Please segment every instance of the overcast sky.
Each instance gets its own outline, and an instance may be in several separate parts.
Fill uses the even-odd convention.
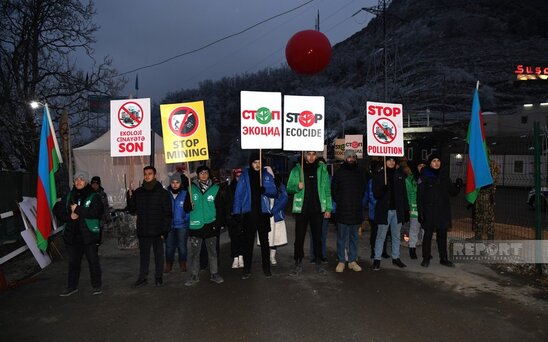
[[[108,55],[114,59],[114,67],[121,73],[159,62],[179,54],[196,49],[229,35],[236,33],[273,16],[292,9],[310,0],[140,0],[134,1],[94,0],[97,13],[94,20],[101,27],[96,35],[95,58],[99,60]],[[332,46],[365,27],[372,15],[363,11],[352,17],[360,8],[376,5],[376,0],[315,0],[301,8],[198,52],[178,58],[161,65],[125,75],[129,81],[123,93],[134,93],[135,75],[139,75],[139,97],[150,97],[158,103],[168,92],[186,88],[194,88],[203,80],[220,78],[237,74],[253,72],[269,67],[277,67],[285,63],[285,45],[292,35],[299,31],[314,28],[316,14],[320,10],[320,29],[329,39]]]

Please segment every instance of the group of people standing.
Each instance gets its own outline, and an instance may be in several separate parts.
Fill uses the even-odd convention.
[[[233,179],[227,187],[212,181],[210,168],[203,165],[196,168],[196,178],[190,182],[184,174],[177,172],[170,176],[170,185],[165,189],[156,178],[156,169],[151,166],[144,167],[142,187],[128,191],[128,211],[137,215],[137,232],[140,254],[139,273],[133,287],[147,285],[151,247],[155,262],[155,285],[163,285],[163,274],[172,271],[178,249],[179,270],[190,273],[184,285],[193,286],[200,282],[199,271],[209,265],[211,281],[219,284],[224,281],[219,272],[219,238],[222,227],[227,227],[231,242],[232,268],[242,268],[242,280],[251,277],[254,244],[260,245],[262,271],[267,278],[272,276],[271,267],[277,264],[276,249],[288,243],[285,222],[285,208],[288,202],[288,195],[293,195],[292,212],[295,218],[294,265],[291,276],[299,276],[303,271],[304,247],[306,232],[310,226],[313,261],[317,274],[327,274],[323,264],[326,260],[325,249],[328,222],[333,214],[337,227],[337,273],[343,272],[346,268],[358,272],[363,269],[358,263],[358,228],[365,219],[364,210],[368,207],[368,218],[371,228],[371,256],[373,260],[373,270],[380,270],[381,259],[388,256],[386,249],[387,234],[391,235],[391,262],[399,267],[407,267],[400,259],[401,225],[410,222],[410,258],[417,259],[416,249],[422,231],[422,266],[428,267],[431,259],[431,237],[436,231],[440,264],[453,267],[447,256],[447,231],[451,223],[449,196],[458,194],[459,186],[451,183],[446,173],[442,172],[440,157],[434,154],[424,163],[414,166],[408,163],[399,167],[397,157],[386,157],[384,164],[369,176],[358,167],[356,151],[346,149],[343,163],[331,178],[324,160],[313,151],[305,152],[302,160],[290,172],[286,188],[280,177],[264,164],[258,153],[251,153],[248,168],[233,170]],[[73,190],[57,204],[54,211],[61,222],[66,223],[65,238],[69,252],[69,267],[68,286],[62,295],[69,295],[77,291],[82,253],[87,255],[95,295],[101,293],[101,274],[97,249],[100,242],[100,220],[104,211],[101,200],[87,183],[87,174],[80,172],[75,175]]]

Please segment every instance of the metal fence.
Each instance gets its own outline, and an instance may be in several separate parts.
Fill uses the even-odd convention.
[[[534,137],[530,136],[501,139],[488,139],[490,154],[490,160],[494,162],[498,168],[494,199],[494,210],[495,214],[493,238],[499,240],[523,240],[536,238],[535,207],[534,203],[535,169],[535,158]],[[475,239],[478,225],[473,217],[474,209],[465,199],[464,188],[459,195],[452,199],[453,226],[448,237],[455,240],[462,240]],[[450,154],[451,177],[453,181],[457,178],[466,179],[467,155]],[[541,192],[548,200],[548,184],[547,180],[548,168],[548,158],[544,149],[544,154],[540,156],[540,170]],[[542,195],[540,212],[541,218],[542,239],[548,239],[548,212],[545,197]],[[488,239],[487,232],[483,232],[483,239]]]

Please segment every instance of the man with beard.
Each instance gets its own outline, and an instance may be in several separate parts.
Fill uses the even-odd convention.
[[[100,220],[103,213],[103,205],[100,197],[92,188],[89,184],[89,176],[87,172],[83,171],[75,172],[74,179],[74,185],[71,191],[60,200],[54,207],[53,212],[60,222],[65,223],[65,228],[63,236],[69,257],[68,282],[68,286],[59,296],[69,296],[77,292],[81,267],[81,263],[82,255],[85,254],[89,267],[93,295],[98,295],[102,293],[102,288],[101,270],[98,253],[98,247],[100,239]]]
[[[147,166],[143,168],[144,177],[142,185],[134,191],[128,190],[128,208],[130,213],[137,215],[137,235],[139,240],[140,262],[139,275],[137,280],[133,286],[138,287],[147,284],[147,278],[149,269],[150,255],[150,249],[153,249],[155,264],[155,285],[160,287],[163,283],[162,275],[164,264],[164,260],[163,241],[168,234],[171,228],[172,216],[172,203],[170,193],[162,187],[162,184],[156,180],[156,169],[152,166]]]
[[[331,217],[332,203],[329,175],[325,164],[317,162],[317,156],[315,151],[307,151],[304,158],[305,162],[303,166],[297,164],[292,170],[289,176],[287,187],[288,194],[294,194],[293,205],[292,211],[295,215],[295,239],[294,250],[295,270],[290,274],[296,276],[302,273],[302,260],[304,256],[304,243],[307,227],[310,224],[314,245],[315,257],[316,271],[320,274],[326,274],[325,269],[321,265],[321,252],[322,244],[321,239],[322,221]]]
[[[261,171],[261,162],[258,153],[252,153],[249,158],[249,167],[244,169],[237,184],[232,211],[234,215],[242,215],[244,242],[244,250],[243,254],[244,260],[244,265],[242,279],[246,279],[250,277],[253,251],[256,235],[258,234],[261,246],[262,264],[263,271],[266,277],[271,277],[270,262],[270,251],[268,237],[268,233],[270,230],[270,198],[276,197],[277,192],[273,176],[263,167]]]
[[[345,265],[345,250],[348,243],[348,268],[356,272],[363,270],[357,263],[358,255],[358,227],[363,220],[363,207],[362,202],[366,188],[366,184],[365,175],[358,169],[357,160],[357,153],[350,149],[345,151],[345,160],[341,166],[334,174],[331,187],[331,193],[337,209],[336,219],[337,223],[337,247],[338,263],[336,267],[336,272],[340,273],[344,271]]]

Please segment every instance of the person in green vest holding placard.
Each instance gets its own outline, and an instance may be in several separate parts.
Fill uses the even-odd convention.
[[[218,232],[223,224],[224,203],[220,188],[218,184],[214,184],[210,178],[211,171],[207,166],[203,165],[198,167],[196,171],[197,179],[193,180],[186,197],[184,204],[184,210],[190,213],[189,232],[189,238],[190,244],[188,261],[190,272],[190,276],[185,283],[186,286],[193,286],[199,282],[199,275],[200,267],[199,260],[202,243],[205,240],[209,261],[210,272],[211,274],[210,280],[219,284],[224,282],[223,278],[219,275],[218,270],[217,252],[216,248]]]
[[[68,286],[59,296],[69,296],[77,292],[81,267],[81,259],[85,253],[89,268],[93,295],[98,295],[102,293],[102,288],[101,269],[99,261],[98,250],[100,239],[100,222],[103,212],[103,206],[100,196],[98,196],[89,184],[89,176],[87,172],[83,171],[75,172],[74,179],[74,185],[71,191],[55,204],[53,211],[55,215],[60,222],[65,224],[64,234],[63,236],[65,243],[69,261],[68,278]]]

